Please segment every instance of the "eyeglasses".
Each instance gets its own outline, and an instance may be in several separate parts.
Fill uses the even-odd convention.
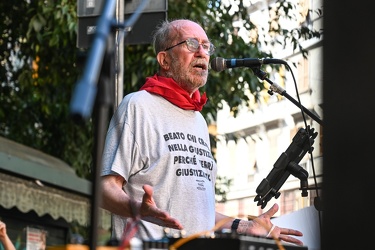
[[[177,43],[177,44],[167,48],[163,51],[167,51],[171,49],[184,43],[186,43],[188,50],[192,52],[196,52],[200,49],[199,48],[201,44],[203,48],[207,55],[211,55],[213,54],[215,50],[215,46],[210,42],[202,43],[200,44],[198,40],[194,38],[189,38],[184,41]]]

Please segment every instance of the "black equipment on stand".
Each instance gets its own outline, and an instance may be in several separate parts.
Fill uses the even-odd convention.
[[[308,126],[307,129],[300,128],[298,132],[294,137],[291,144],[286,151],[282,153],[275,163],[274,167],[268,175],[259,185],[256,190],[257,195],[254,200],[262,209],[266,206],[268,201],[273,197],[278,198],[280,194],[279,190],[291,174],[300,179],[302,193],[302,197],[306,197],[308,195],[307,191],[308,187],[308,172],[298,165],[298,164],[308,151],[312,152],[314,140],[318,133],[316,132]]]
[[[314,140],[317,136],[318,132],[314,132],[314,129],[307,125],[306,129],[300,128],[298,132],[293,138],[292,142],[286,151],[282,153],[275,163],[274,167],[268,175],[259,185],[256,190],[257,196],[253,199],[262,209],[266,206],[268,201],[273,197],[277,199],[280,195],[279,190],[291,174],[296,177],[299,178],[301,183],[300,190],[302,190],[302,197],[306,197],[308,194],[308,172],[300,166],[298,164],[307,152],[312,153]],[[288,95],[284,89],[267,78],[267,74],[258,67],[252,67],[251,69],[258,78],[266,81],[271,84],[270,88],[267,92],[271,95],[276,92],[285,97],[316,121],[321,125],[323,125],[323,121],[313,113],[307,109],[301,104]],[[287,65],[286,63],[282,63]]]

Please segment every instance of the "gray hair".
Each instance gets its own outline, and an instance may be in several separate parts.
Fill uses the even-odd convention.
[[[164,20],[158,25],[154,33],[153,34],[153,45],[154,51],[156,55],[161,51],[165,50],[167,47],[171,46],[171,43],[179,38],[180,34],[179,29],[179,21],[190,21],[194,22],[194,21],[187,19],[177,19],[173,21]]]

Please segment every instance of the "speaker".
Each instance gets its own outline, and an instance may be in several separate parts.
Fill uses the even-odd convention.
[[[353,1],[345,0],[324,1],[324,45],[323,68],[324,131],[323,184],[323,224],[322,250],[341,249],[374,249],[372,238],[373,227],[375,223],[374,208],[370,205],[374,195],[374,179],[375,175],[374,160],[374,148],[375,135],[371,119],[374,113],[374,99],[375,85],[373,81],[375,64],[374,56],[375,52],[374,42],[368,39],[369,28],[374,26],[373,10],[364,4],[353,4]],[[346,42],[350,38],[355,38],[350,40],[350,48]]]
[[[145,44],[151,43],[152,33],[159,23],[167,18],[167,0],[149,0],[148,4],[143,10],[133,27],[127,27],[126,36],[124,42],[126,45]],[[77,9],[78,25],[77,48],[86,48],[90,47],[91,43],[95,36],[97,22],[103,8],[104,0],[78,0]],[[125,0],[124,15],[125,21],[129,19],[134,13],[143,0]]]
[[[145,8],[137,21],[127,35],[124,42],[129,45],[133,44],[147,44],[151,43],[152,37],[152,33],[160,22],[167,19],[167,0],[150,0],[148,4]],[[125,3],[125,20],[128,20],[135,11],[139,4],[140,0],[126,0]]]
[[[77,5],[78,28],[77,43],[77,48],[88,48],[92,41],[94,37],[98,18],[101,14],[103,6],[104,0],[78,0]]]

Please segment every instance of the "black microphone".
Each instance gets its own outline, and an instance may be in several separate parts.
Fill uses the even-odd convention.
[[[228,68],[245,67],[253,68],[256,67],[260,66],[264,64],[288,64],[284,61],[279,59],[266,58],[260,59],[254,58],[234,59],[226,59],[219,57],[215,57],[211,62],[211,68],[215,71],[219,72],[224,70]]]

